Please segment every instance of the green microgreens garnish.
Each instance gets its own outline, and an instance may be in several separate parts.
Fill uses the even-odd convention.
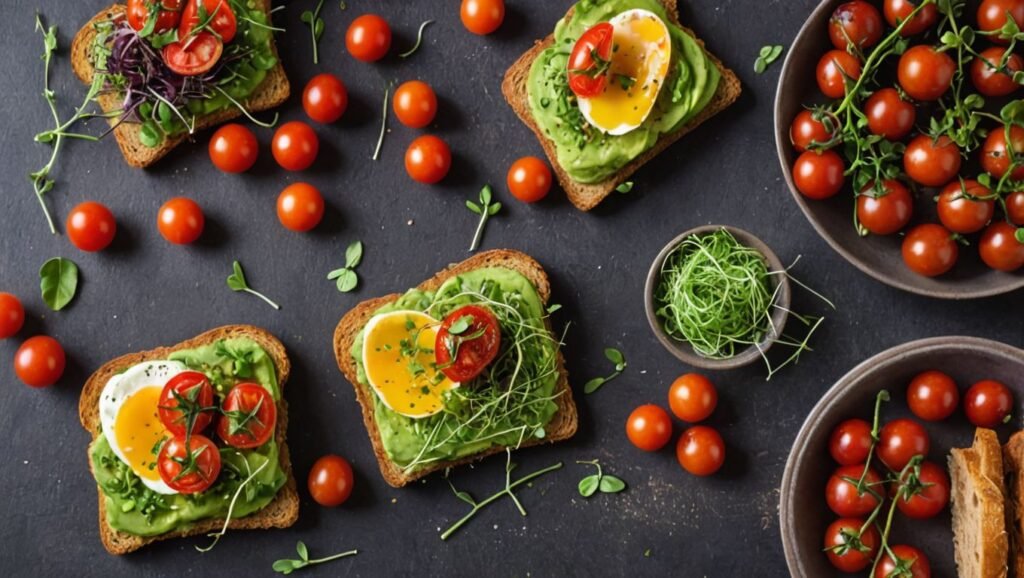
[[[597,78],[607,74],[611,65],[611,59],[605,59],[601,56],[596,48],[592,48],[590,54],[592,62],[587,67],[579,69],[572,69],[570,72],[592,78]]]
[[[767,67],[778,59],[785,48],[781,45],[766,45],[761,48],[758,56],[755,62],[754,69],[756,73],[760,74],[766,71]]]
[[[274,571],[285,575],[291,574],[293,571],[313,565],[319,564],[358,554],[358,550],[351,550],[323,558],[317,559],[310,559],[307,547],[301,540],[296,544],[296,549],[299,559],[281,559],[274,562],[272,566]]]
[[[425,20],[419,27],[416,41],[413,47],[407,51],[400,54],[399,53],[399,57],[404,59],[410,56],[416,52],[420,48],[423,38],[423,32],[426,27],[434,22],[433,20]]]
[[[319,16],[325,0],[319,0],[314,11],[307,10],[301,13],[300,20],[309,26],[311,35],[313,51],[313,63],[318,65],[318,44],[323,34],[325,27],[325,20]]]
[[[251,470],[247,459],[240,460],[245,464],[248,471],[248,475],[240,484],[232,497],[222,528],[218,532],[207,534],[207,537],[213,538],[212,543],[206,547],[195,546],[196,550],[203,553],[211,551],[226,533],[233,516],[234,509],[237,501],[244,490],[247,496],[247,500],[250,501],[256,496],[249,493],[250,484],[260,472],[270,464],[270,460],[265,461],[254,470]]]
[[[626,483],[618,477],[612,475],[604,474],[599,462],[597,459],[588,461],[577,461],[576,464],[594,466],[598,471],[594,474],[587,476],[580,480],[578,487],[579,494],[587,499],[599,491],[602,493],[617,493],[623,491],[626,487]]]
[[[389,82],[384,94],[382,108],[382,115],[381,126],[378,139],[372,158],[374,161],[378,160],[385,136],[387,127],[388,108],[391,86]]]
[[[264,128],[273,128],[277,123],[280,117],[280,112],[275,112],[271,121],[262,121],[253,116],[251,112],[241,103],[233,97],[226,91],[219,86],[213,87],[234,106],[252,123]],[[192,125],[189,130],[190,134],[194,131],[195,118],[193,118]],[[185,126],[189,126],[187,122]]]
[[[68,305],[73,299],[77,291],[79,272],[77,265],[72,261],[65,258],[55,257],[46,261],[40,269],[40,288],[43,301],[52,311],[59,311]]]
[[[327,276],[327,280],[336,280],[336,286],[338,291],[344,293],[352,291],[358,284],[358,276],[354,269],[358,266],[361,261],[363,253],[363,244],[359,241],[355,241],[349,245],[346,251],[346,263],[344,267],[331,271]]]
[[[479,215],[480,219],[469,250],[471,252],[475,251],[479,246],[487,221],[501,210],[502,206],[500,202],[491,203],[493,193],[490,185],[485,185],[479,194],[479,204],[471,200],[466,200],[466,205],[469,210],[475,214]]]
[[[471,315],[462,315],[448,328],[447,334],[444,339],[443,344],[449,356],[449,360],[447,363],[438,365],[436,369],[444,369],[453,366],[457,360],[460,348],[463,344],[477,339],[483,336],[486,332],[487,326],[484,325],[471,332],[467,333],[475,322],[475,318]]]
[[[637,79],[633,77],[627,75],[621,74],[615,74],[614,78],[619,84],[623,91],[627,91],[633,87],[637,83]]]
[[[248,285],[239,261],[233,261],[233,273],[227,277],[227,284],[229,288],[236,292],[245,292],[258,297],[275,309],[279,310],[280,306],[263,294],[252,289]]]
[[[626,181],[616,186],[615,190],[620,193],[625,194],[631,192],[634,186],[634,181]]]
[[[627,364],[621,351],[614,348],[606,348],[603,353],[607,359],[614,364],[614,372],[606,377],[596,377],[588,381],[584,386],[584,394],[590,394],[596,392],[601,386],[619,376],[626,368]]]

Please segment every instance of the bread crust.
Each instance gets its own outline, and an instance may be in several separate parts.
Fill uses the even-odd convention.
[[[1007,526],[1010,537],[1010,565],[1014,570],[1014,576],[1024,578],[1024,431],[1013,434],[1003,449],[1003,459],[1006,483],[1006,512]]]
[[[100,433],[99,400],[103,390],[110,378],[137,364],[147,361],[167,359],[170,354],[178,350],[195,348],[212,344],[222,339],[247,338],[257,343],[273,360],[282,397],[279,401],[275,439],[279,447],[280,464],[288,479],[272,501],[262,510],[244,518],[232,519],[227,526],[231,529],[260,529],[289,527],[298,520],[299,500],[286,441],[288,414],[283,392],[290,372],[290,362],[283,344],[266,330],[251,325],[229,325],[210,330],[176,345],[123,355],[104,364],[89,377],[83,387],[79,402],[79,418],[82,425],[90,434],[94,443]],[[102,489],[97,485],[100,538],[107,551],[116,555],[126,554],[153,542],[172,538],[201,535],[221,529],[225,523],[223,518],[205,520],[184,529],[153,537],[144,537],[118,531],[110,527],[106,520],[105,499]],[[91,456],[88,461],[92,469]]]
[[[1009,544],[1006,528],[1002,452],[996,433],[990,429],[977,428],[972,448],[951,450],[949,460],[955,553],[959,576],[978,578],[1005,578],[1007,574],[1007,560]]]
[[[631,177],[636,171],[686,134],[736,101],[742,92],[742,87],[737,76],[716,57],[705,50],[710,60],[719,71],[721,78],[715,94],[712,99],[702,111],[685,125],[672,133],[661,135],[654,146],[626,165],[606,180],[595,183],[581,183],[573,180],[558,162],[555,146],[535,121],[529,106],[527,88],[529,72],[535,59],[554,42],[552,33],[544,39],[537,42],[507,70],[502,83],[503,96],[516,114],[534,133],[548,158],[560,184],[571,202],[581,211],[589,211],[598,205],[614,191],[616,187]],[[693,31],[679,23],[676,0],[659,0],[666,9],[670,21],[695,39],[701,47],[705,47],[703,40],[699,39]],[[567,17],[573,12],[570,7]]]
[[[407,474],[387,456],[374,417],[373,391],[358,382],[356,364],[349,353],[356,337],[376,311],[381,307],[398,299],[402,294],[395,293],[360,303],[343,316],[334,332],[334,352],[340,370],[353,386],[382,476],[390,486],[400,487],[436,471],[468,463],[505,451],[505,447],[496,447],[456,460],[438,462]],[[421,290],[435,290],[449,279],[466,272],[489,267],[502,267],[519,272],[534,284],[543,303],[547,303],[550,297],[550,284],[544,269],[532,258],[515,250],[493,250],[478,254],[460,263],[452,265],[417,286]],[[560,393],[556,399],[558,408],[551,421],[545,428],[545,439],[532,438],[523,442],[520,447],[525,447],[564,440],[575,434],[578,424],[578,416],[562,354],[559,349],[557,357],[558,382],[555,389]]]

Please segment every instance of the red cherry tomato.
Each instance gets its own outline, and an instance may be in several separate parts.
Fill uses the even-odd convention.
[[[981,52],[981,58],[975,58],[971,64],[971,80],[978,92],[986,96],[996,97],[1007,96],[1016,91],[1019,86],[1012,78],[1013,73],[1024,69],[1024,60],[1019,55],[1011,54],[1006,61],[1005,68],[1000,68],[1006,49],[1001,47],[991,47]]]
[[[94,252],[104,250],[112,242],[116,232],[116,221],[112,212],[103,204],[92,201],[87,201],[76,206],[70,213],[67,220],[66,229],[70,240],[78,249],[88,252]]]
[[[251,130],[240,124],[231,123],[220,127],[214,134],[209,144],[209,153],[212,163],[221,171],[227,173],[241,173],[250,169],[255,163],[258,157],[259,147],[256,137]]]
[[[856,0],[842,4],[836,8],[829,20],[829,35],[833,45],[840,50],[846,50],[849,44],[862,49],[869,48],[877,44],[881,39],[883,27],[881,15],[877,9],[866,1]]]
[[[1012,223],[1019,226],[1024,225],[1024,192],[1013,192],[1005,200],[1006,216]]]
[[[187,41],[195,28],[207,20],[200,15],[199,5],[201,1],[205,11],[206,17],[210,19],[207,25],[209,30],[220,39],[223,44],[230,44],[237,33],[237,20],[228,0],[188,0],[181,15],[181,20],[178,30],[178,37],[183,41]]]
[[[158,228],[162,236],[169,242],[175,244],[189,244],[197,240],[203,231],[205,220],[203,213],[199,205],[190,199],[182,197],[169,199],[160,209],[158,215]]]
[[[933,462],[925,461],[919,465],[919,473],[915,476],[913,471],[906,471],[902,478],[903,485],[895,484],[897,506],[901,512],[909,518],[918,519],[925,519],[934,517],[944,510],[950,499],[950,480],[945,470]]]
[[[938,99],[949,90],[956,68],[954,61],[947,53],[938,51],[933,47],[925,45],[917,45],[910,48],[900,57],[897,74],[899,83],[906,94],[919,101],[933,101]]]
[[[522,202],[531,203],[539,201],[546,197],[551,187],[552,181],[552,174],[546,162],[536,157],[528,156],[517,160],[511,165],[507,177],[507,184],[512,195]]]
[[[946,228],[955,233],[967,234],[976,232],[984,228],[994,215],[995,205],[994,201],[988,198],[991,194],[990,190],[974,180],[964,180],[963,182],[953,181],[943,188],[939,196],[937,206],[939,219]]]
[[[442,180],[447,174],[451,165],[451,153],[447,144],[438,137],[431,135],[425,135],[417,138],[412,142],[406,152],[405,159],[405,167],[408,174],[414,181],[426,184],[433,184]]]
[[[815,120],[813,111],[807,110],[802,110],[795,118],[790,129],[790,140],[796,150],[801,153],[807,151],[812,143],[822,144],[832,140],[833,135],[826,126],[824,122]]]
[[[20,346],[15,355],[14,364],[15,373],[22,382],[32,387],[39,388],[51,386],[59,380],[65,368],[66,360],[64,351],[59,342],[48,336],[35,336],[28,339]]]
[[[181,15],[182,0],[163,0],[158,3],[153,0],[128,0],[126,8],[127,19],[130,26],[137,31],[142,31],[150,21],[150,8],[154,7],[159,11],[152,31],[157,34],[167,32],[177,26]]]
[[[898,561],[894,561],[888,553],[884,554],[875,568],[873,578],[890,578],[898,575],[902,578],[931,578],[930,565],[926,556],[918,549],[905,545],[895,545],[890,548]],[[901,568],[901,573],[897,574],[897,568]]]
[[[351,55],[362,62],[372,62],[377,61],[384,57],[390,49],[392,36],[390,27],[385,19],[375,14],[364,14],[355,19],[350,25],[346,33],[346,46]]]
[[[349,499],[354,486],[354,475],[350,464],[342,457],[335,455],[325,455],[317,460],[310,471],[308,479],[308,488],[311,495],[318,504],[325,507],[336,507],[341,505]]]
[[[836,49],[828,52],[819,60],[816,71],[817,80],[819,88],[826,97],[834,99],[842,98],[845,94],[847,76],[853,81],[859,80],[861,72],[861,63],[857,58],[843,50]]]
[[[857,518],[840,518],[831,524],[826,531],[824,545],[828,557],[833,566],[842,572],[853,573],[862,571],[872,563],[880,542],[880,536],[878,530],[871,524],[864,528],[865,520]]]
[[[1013,395],[1007,386],[997,380],[982,380],[971,386],[965,395],[963,404],[966,416],[974,426],[986,428],[994,428],[1006,421],[1010,415],[1013,405]]]
[[[165,385],[161,393],[158,411],[161,422],[174,435],[196,434],[201,432],[211,423],[216,406],[214,406],[214,390],[208,378],[202,373],[194,371],[185,371],[171,378]],[[188,427],[190,421],[192,426]]]
[[[922,224],[910,230],[905,237],[902,246],[902,254],[905,264],[913,271],[923,276],[934,277],[948,272],[956,263],[959,253],[957,242],[952,238],[952,233],[940,225],[932,224]]]
[[[164,47],[162,51],[164,62],[171,71],[183,76],[196,76],[210,71],[219,60],[223,52],[223,45],[222,41],[209,32],[198,32],[188,40],[171,43]]]
[[[630,415],[627,420],[626,429],[627,436],[633,445],[642,450],[650,452],[659,450],[667,444],[672,434],[672,425],[671,420],[667,412],[658,406],[650,404],[637,407]]]
[[[1013,160],[1017,163],[1011,174],[1011,179],[1016,180],[1024,179],[1024,128],[1012,124],[1010,128],[1010,141],[1012,145],[1012,158],[1006,144],[1006,131],[1004,127],[1000,126],[990,132],[982,146],[981,159],[982,168],[996,179],[1002,178],[1010,169]]]
[[[937,140],[927,135],[920,135],[911,140],[904,153],[904,170],[910,178],[919,184],[931,187],[939,187],[944,185],[955,177],[961,166],[961,158],[959,149],[955,143],[946,136],[940,136]]]
[[[677,378],[670,387],[668,398],[670,409],[677,418],[692,423],[698,423],[708,418],[716,408],[718,400],[717,390],[712,382],[705,376],[694,373],[688,373]]]
[[[282,225],[289,230],[299,232],[306,232],[316,227],[322,219],[325,209],[325,205],[323,197],[317,188],[307,183],[299,182],[286,187],[279,196],[277,202],[277,215]]]
[[[889,140],[900,140],[907,136],[913,128],[916,118],[916,107],[910,102],[904,100],[895,88],[882,88],[871,95],[866,102],[864,111],[868,119],[868,126],[872,133],[883,137]]]
[[[918,418],[928,421],[941,421],[952,415],[959,403],[959,392],[953,379],[943,372],[932,370],[917,374],[910,383],[907,390],[907,400],[909,408]]]
[[[275,431],[277,411],[276,405],[270,392],[261,385],[254,383],[239,383],[230,390],[224,400],[221,408],[222,414],[217,426],[218,436],[230,446],[243,449],[259,447],[268,441]]]
[[[1016,238],[1017,227],[1004,221],[999,221],[990,225],[985,231],[980,239],[979,250],[982,260],[992,269],[1005,272],[1013,272],[1024,266],[1024,244]]]
[[[310,167],[316,159],[319,148],[319,140],[314,130],[306,123],[299,121],[291,121],[280,126],[275,133],[272,143],[272,152],[275,159],[282,168],[291,171],[301,171]]]
[[[826,501],[830,509],[841,517],[861,517],[870,514],[879,504],[884,491],[881,477],[872,469],[868,469],[866,475],[864,464],[856,464],[837,468],[827,482],[826,491]],[[863,475],[864,483],[863,491],[859,491],[857,484]]]
[[[997,32],[1001,30],[1007,21],[1007,15],[1013,18],[1019,28],[1024,26],[1024,0],[984,0],[979,6],[977,13],[978,29],[983,32]],[[989,40],[998,44],[1009,44],[1009,39],[1000,34],[987,35]]]
[[[934,26],[938,19],[939,14],[936,4],[932,3],[921,8],[913,18],[901,29],[900,34],[905,37],[916,35]],[[886,21],[894,28],[909,17],[920,4],[912,0],[884,0],[883,11]]]
[[[325,124],[329,124],[338,121],[347,109],[348,101],[348,95],[346,87],[338,77],[329,73],[322,73],[312,78],[307,84],[303,93],[303,107],[306,113],[313,121]]]
[[[612,56],[614,28],[609,22],[602,22],[593,26],[581,35],[575,44],[568,60],[567,69],[569,87],[578,97],[587,98],[601,94],[606,85],[608,76],[601,63],[610,62]]]
[[[872,443],[872,425],[861,419],[849,419],[837,425],[830,436],[829,451],[834,460],[841,465],[848,466],[865,463],[869,455]]]
[[[501,340],[500,326],[494,314],[487,308],[474,305],[466,305],[451,312],[443,320],[438,330],[435,341],[435,356],[438,368],[451,380],[457,382],[468,382],[482,373],[493,361],[499,352]],[[453,326],[458,326],[459,332],[453,333]]]
[[[705,426],[694,426],[683,432],[677,443],[676,450],[677,459],[682,467],[691,474],[699,477],[709,476],[717,472],[725,462],[725,445],[723,439],[715,429]]]
[[[183,435],[177,435],[164,442],[158,455],[157,470],[162,480],[172,489],[183,494],[195,494],[206,490],[214,484],[221,469],[221,460],[220,453],[213,441],[199,434],[194,434],[187,438]]]
[[[396,116],[402,124],[411,128],[424,128],[434,120],[437,110],[437,99],[434,91],[427,83],[417,80],[406,82],[399,86],[395,93],[393,101],[393,108]]]
[[[897,472],[903,469],[912,458],[919,455],[927,457],[930,446],[929,437],[924,427],[914,420],[904,418],[890,421],[879,431],[879,441],[876,451],[878,458],[890,469]]]
[[[478,35],[487,35],[498,29],[502,24],[505,14],[504,0],[462,0],[460,12],[461,21],[467,30]]]
[[[24,323],[25,316],[24,309],[19,299],[13,294],[4,292],[0,292],[0,339],[4,339],[12,337],[20,331]]]
[[[909,221],[913,213],[913,200],[908,188],[898,181],[893,179],[886,179],[882,184],[879,191],[873,182],[866,185],[857,199],[857,214],[858,220],[863,227],[873,234],[880,235],[889,235],[897,232],[904,228]]]
[[[825,199],[833,196],[841,190],[844,180],[844,164],[842,159],[833,149],[820,152],[808,151],[801,154],[794,165],[792,173],[795,186],[806,197],[817,200]]]

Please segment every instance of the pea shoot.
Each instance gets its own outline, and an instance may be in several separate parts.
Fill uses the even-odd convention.
[[[258,297],[275,309],[279,310],[280,306],[263,294],[250,288],[247,283],[243,270],[238,260],[233,262],[233,273],[227,277],[227,284],[233,291],[240,292],[245,292]]]
[[[500,202],[491,203],[493,193],[490,185],[485,185],[479,195],[479,204],[470,200],[466,200],[466,205],[469,210],[475,214],[479,215],[480,219],[474,236],[469,251],[472,252],[478,248],[483,235],[484,229],[489,218],[495,215],[501,210],[502,206]]]
[[[581,479],[578,485],[578,490],[580,495],[585,498],[589,498],[599,491],[602,493],[618,493],[626,489],[626,483],[618,477],[612,475],[604,474],[599,460],[595,460],[585,461],[577,461],[576,463],[582,465],[589,465],[596,468],[596,473],[585,477]]]
[[[595,392],[602,386],[609,381],[617,377],[624,371],[627,366],[624,356],[620,351],[614,348],[606,348],[603,353],[607,359],[614,364],[615,371],[607,377],[596,377],[588,381],[584,386],[584,394],[590,394]]]
[[[325,20],[319,16],[325,0],[319,0],[314,10],[307,10],[301,13],[300,20],[309,26],[311,35],[313,52],[313,64],[319,64],[318,51],[318,44],[323,34],[325,27]]]
[[[781,45],[767,45],[760,49],[758,57],[755,62],[754,69],[756,73],[760,74],[765,72],[770,64],[774,63],[780,56],[785,48]]]
[[[344,267],[331,271],[327,276],[327,280],[336,280],[336,286],[339,292],[346,293],[355,289],[358,283],[358,276],[355,271],[355,267],[357,267],[361,261],[363,253],[363,245],[361,241],[356,241],[349,245],[346,251],[346,263]]]
[[[308,549],[303,541],[297,541],[296,549],[299,559],[281,559],[274,562],[271,568],[276,572],[286,575],[290,575],[293,571],[311,566],[347,557],[357,555],[359,550],[351,550],[319,559],[310,559]]]

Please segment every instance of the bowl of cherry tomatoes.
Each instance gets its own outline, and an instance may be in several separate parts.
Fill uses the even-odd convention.
[[[1021,423],[1008,418],[1019,414],[1019,400],[1024,399],[1024,351],[1001,343],[972,337],[940,337],[916,341],[889,349],[861,363],[838,381],[813,408],[797,436],[788,459],[781,486],[780,521],[786,560],[792,575],[821,577],[851,575],[882,577],[899,561],[915,560],[913,577],[956,576],[950,508],[951,488],[946,462],[950,449],[970,447],[976,426],[994,429],[1004,438]]]
[[[900,289],[936,298],[965,299],[997,295],[1024,287],[1024,106],[1017,99],[1024,98],[1024,0],[824,0],[811,14],[794,41],[781,72],[775,103],[776,146],[784,176],[794,199],[818,233],[843,257],[873,278]]]

